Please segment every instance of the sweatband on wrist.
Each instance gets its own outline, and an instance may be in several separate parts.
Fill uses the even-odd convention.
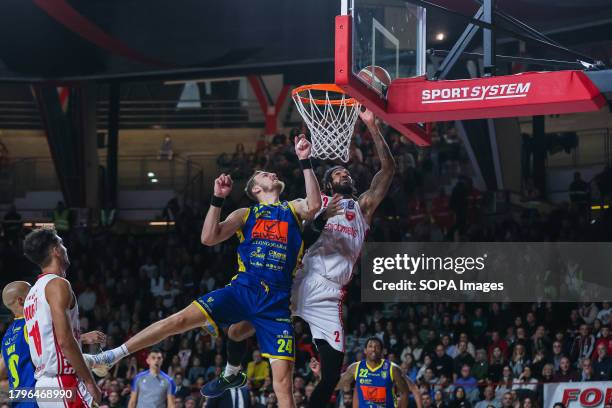
[[[299,163],[302,170],[311,169],[312,169],[312,163],[310,158],[306,158],[308,159],[303,159],[299,160]]]
[[[211,206],[217,207],[221,208],[223,206],[225,199],[226,198],[216,196],[214,194],[211,200]]]
[[[313,221],[312,226],[315,231],[320,232],[323,230],[327,222],[327,221],[324,216],[324,213],[322,213]]]

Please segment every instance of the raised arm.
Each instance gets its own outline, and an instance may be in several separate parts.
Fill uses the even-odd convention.
[[[306,196],[305,200],[300,199],[292,201],[292,204],[302,220],[310,220],[314,219],[322,204],[320,191],[318,182],[310,164],[311,145],[304,135],[295,138],[295,150],[303,170],[305,182]]]
[[[50,281],[45,288],[45,296],[49,304],[55,335],[59,346],[79,377],[84,383],[96,402],[99,402],[101,398],[101,392],[95,381],[91,372],[87,366],[77,341],[73,334],[73,329],[68,316],[68,312],[73,302],[73,295],[68,282],[65,279],[57,278]]]
[[[358,364],[357,362],[353,363],[352,363],[342,375],[338,383],[337,389],[343,389],[346,385],[351,385],[354,380],[355,382],[355,374]]]
[[[423,408],[422,401],[422,397],[418,387],[411,379],[407,378],[405,378],[408,387],[410,391],[413,394],[417,408]]]
[[[408,408],[408,399],[409,387],[406,380],[402,374],[400,367],[394,364],[391,368],[392,370],[393,382],[395,386],[396,386],[400,393],[399,408]]]
[[[202,230],[201,237],[202,244],[209,246],[213,246],[230,238],[244,223],[244,217],[247,211],[247,208],[241,208],[232,212],[224,221],[220,222],[221,206],[216,200],[222,201],[231,193],[233,182],[230,175],[222,174],[215,180],[214,189],[214,197],[205,219]]]
[[[371,182],[369,189],[360,196],[359,201],[359,205],[369,223],[375,211],[384,198],[391,184],[395,171],[395,162],[390,150],[379,129],[376,123],[376,119],[371,111],[367,110],[359,114],[361,118],[368,128],[372,136],[381,166],[380,170],[375,174]]]
[[[323,211],[314,219],[304,225],[303,238],[305,248],[307,248],[316,241],[324,229],[328,219],[329,219],[343,212],[340,202],[342,196],[338,194],[335,194],[327,207],[325,211]]]

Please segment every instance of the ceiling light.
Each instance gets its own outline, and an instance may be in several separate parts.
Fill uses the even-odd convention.
[[[442,32],[440,32],[435,35],[435,39],[438,41],[443,41],[446,37],[444,33]]]

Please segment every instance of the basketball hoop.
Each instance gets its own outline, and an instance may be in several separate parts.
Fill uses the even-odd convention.
[[[292,97],[300,114],[311,132],[312,156],[320,159],[329,160],[339,159],[346,163],[349,159],[349,146],[361,105],[354,99],[347,96],[342,89],[333,84],[315,84],[301,86],[292,90]]]

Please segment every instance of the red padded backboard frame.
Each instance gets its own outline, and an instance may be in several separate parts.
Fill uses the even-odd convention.
[[[514,75],[487,77],[471,79],[430,81],[423,77],[393,80],[389,87],[386,100],[369,88],[352,73],[352,27],[350,15],[336,16],[335,80],[336,84],[386,122],[418,145],[423,146],[430,146],[430,140],[426,132],[415,123],[460,120],[556,114],[596,111],[602,108],[606,102],[605,98],[583,71],[530,72]]]

